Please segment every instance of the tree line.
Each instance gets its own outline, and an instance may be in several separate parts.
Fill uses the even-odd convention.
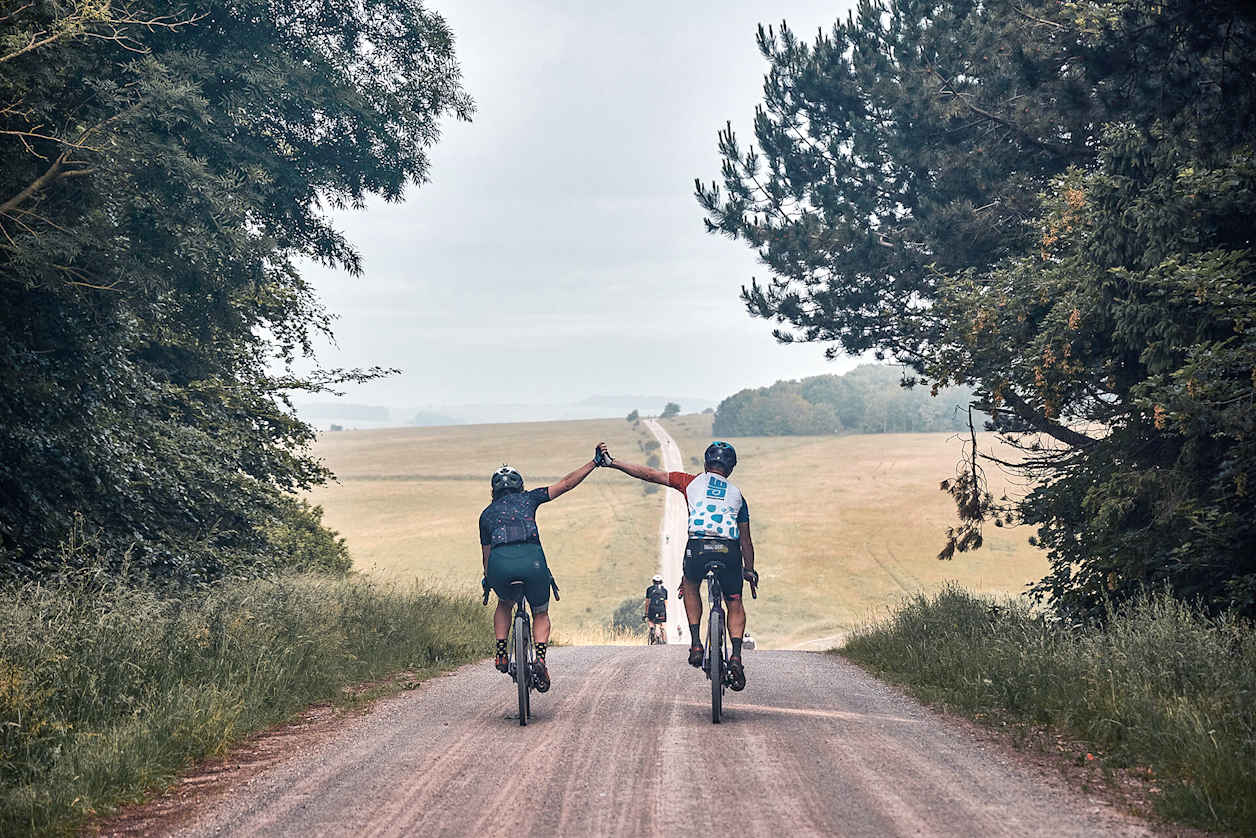
[[[325,480],[328,472],[306,451],[314,430],[295,416],[287,396],[294,391],[325,392],[340,382],[370,377],[380,370],[292,372],[331,321],[296,267],[302,258],[360,273],[359,255],[330,221],[328,210],[364,206],[369,195],[400,201],[407,186],[423,182],[442,117],[467,118],[473,105],[462,89],[449,27],[417,0],[330,0],[314,5],[283,0],[129,0],[123,4],[36,2],[7,4],[0,16],[0,344],[0,579],[43,573],[69,562],[138,569],[181,580],[206,580],[237,569],[279,564],[348,566],[342,544],[322,526],[317,509],[298,501],[294,492]]]
[[[722,178],[695,188],[710,230],[752,247],[768,272],[741,290],[749,312],[775,323],[778,340],[826,343],[829,355],[871,353],[906,365],[928,390],[967,386],[992,428],[1023,451],[1016,465],[1034,487],[1018,499],[993,498],[985,486],[983,450],[969,450],[957,479],[947,482],[963,522],[950,533],[942,557],[979,547],[984,523],[1018,521],[1035,526],[1053,569],[1035,591],[1075,614],[1102,616],[1105,601],[1128,598],[1149,586],[1220,609],[1256,614],[1256,505],[1250,500],[1256,463],[1256,287],[1251,234],[1256,227],[1256,10],[1231,0],[861,0],[856,11],[807,42],[787,26],[760,29],[757,43],[769,66],[750,144],[729,129],[721,132]]]
[[[959,431],[965,428],[968,420],[966,408],[972,393],[952,390],[937,398],[924,388],[903,386],[903,376],[897,368],[867,363],[843,375],[821,375],[794,381],[779,381],[769,387],[743,390],[720,403],[714,415],[713,433],[718,436],[824,435],[842,433],[874,433]]]

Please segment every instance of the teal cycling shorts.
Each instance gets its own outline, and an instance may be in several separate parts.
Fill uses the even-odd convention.
[[[539,543],[525,542],[493,546],[489,555],[486,576],[489,584],[498,597],[504,600],[511,600],[511,583],[520,580],[524,582],[525,596],[534,614],[548,610],[550,591],[550,573],[542,547]]]

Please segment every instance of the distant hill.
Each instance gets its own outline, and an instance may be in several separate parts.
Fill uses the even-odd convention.
[[[389,407],[355,404],[346,404],[335,402],[326,403],[300,403],[294,405],[298,414],[304,419],[325,419],[379,421],[387,421],[390,417]]]
[[[659,415],[668,403],[680,404],[682,413],[700,413],[707,409],[714,409],[718,403],[710,400],[678,396],[642,396],[622,395],[616,396],[596,395],[575,403],[581,407],[598,408],[620,411],[625,413],[636,410],[646,415]]]
[[[577,420],[604,418],[622,418],[634,410],[645,416],[660,415],[669,402],[679,404],[683,413],[698,413],[715,408],[716,401],[683,397],[617,395],[608,397],[599,395],[563,404],[505,404],[393,406],[381,406],[334,402],[294,403],[297,416],[324,431],[336,425],[344,429],[372,429],[409,426],[414,427]]]
[[[843,375],[822,375],[795,381],[779,381],[769,387],[743,390],[721,402],[714,417],[713,432],[716,436],[771,436],[822,435],[844,433],[912,433],[960,430],[967,426],[967,407],[972,392],[962,387],[943,390],[934,398],[926,387],[905,388],[901,386],[902,373],[898,367],[870,364],[858,367]]]
[[[457,425],[466,424],[462,419],[438,413],[422,411],[418,411],[409,419],[404,423],[408,426],[418,426],[423,427]]]

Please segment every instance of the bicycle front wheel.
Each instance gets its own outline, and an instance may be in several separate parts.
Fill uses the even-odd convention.
[[[518,692],[519,714],[519,720],[520,726],[526,726],[529,713],[529,692],[532,676],[528,652],[529,648],[528,625],[524,615],[516,615],[514,629],[514,651],[516,662],[516,679]]]
[[[713,609],[710,616],[707,651],[709,663],[709,674],[711,686],[712,716],[712,722],[716,724],[721,723],[723,686],[725,681],[723,650],[723,638],[724,628],[722,614],[718,609]]]

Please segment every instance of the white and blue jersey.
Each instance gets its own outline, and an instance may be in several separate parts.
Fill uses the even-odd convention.
[[[739,489],[727,478],[711,472],[705,472],[697,476],[679,472],[670,472],[668,485],[684,493],[686,498],[689,513],[687,526],[689,538],[738,540],[740,534],[739,525],[749,522],[748,506]]]

